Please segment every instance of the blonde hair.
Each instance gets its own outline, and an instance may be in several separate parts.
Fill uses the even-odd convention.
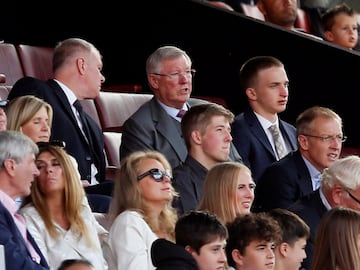
[[[138,185],[138,176],[141,172],[141,161],[148,159],[153,159],[159,161],[163,166],[165,170],[171,170],[171,167],[164,155],[156,151],[137,151],[132,153],[125,159],[121,163],[120,171],[114,180],[115,182],[113,196],[110,206],[109,213],[110,222],[112,223],[119,214],[126,210],[131,210],[140,213],[154,233],[162,231],[165,232],[174,240],[174,229],[177,218],[177,214],[175,210],[171,205],[172,201],[169,201],[162,210],[160,216],[160,222],[149,215],[149,211],[144,201]],[[173,188],[172,191],[173,197],[178,195]]]
[[[30,95],[24,95],[26,96],[21,96],[11,100],[7,107],[6,111],[7,117],[7,130],[21,131],[21,127],[30,121],[40,109],[44,107],[46,110],[48,115],[49,127],[51,127],[52,123],[53,114],[53,110],[50,104],[43,100],[37,97]]]
[[[221,219],[224,224],[231,222],[240,214],[240,207],[237,202],[236,197],[236,193],[238,182],[240,172],[246,170],[251,176],[251,172],[249,168],[243,164],[236,162],[229,162],[220,163],[211,168],[206,175],[204,182],[203,196],[202,197],[197,208],[199,210],[209,211],[217,215]]]

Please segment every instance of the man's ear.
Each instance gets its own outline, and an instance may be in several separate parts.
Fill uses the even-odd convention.
[[[15,160],[11,159],[6,159],[4,162],[3,169],[6,170],[7,173],[12,176],[15,176],[15,172],[16,164]]]
[[[257,97],[256,92],[254,88],[247,88],[245,91],[246,95],[249,100],[253,100],[252,101],[257,99]]]
[[[191,254],[192,256],[195,251],[196,254],[196,252],[191,246],[187,245],[186,247],[185,245],[185,250]]]
[[[159,79],[157,75],[153,74],[149,74],[147,77],[148,79],[149,85],[150,83],[152,90],[153,88],[153,91],[157,89],[158,89],[158,83]]]

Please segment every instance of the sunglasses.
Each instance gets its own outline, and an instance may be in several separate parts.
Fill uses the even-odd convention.
[[[51,140],[53,141],[45,142],[38,142],[36,143],[38,147],[39,148],[43,149],[44,148],[48,148],[49,146],[53,146],[63,148],[65,148],[66,144],[64,141],[58,140]]]
[[[9,102],[9,100],[0,100],[0,106],[1,108],[5,108]]]
[[[157,182],[162,182],[164,178],[165,177],[166,177],[171,180],[172,180],[172,176],[169,170],[163,171],[157,168],[153,168],[138,176],[137,179],[139,181],[146,177],[146,176],[151,175],[153,179]]]

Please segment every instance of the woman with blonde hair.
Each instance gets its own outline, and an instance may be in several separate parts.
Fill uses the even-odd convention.
[[[46,142],[38,143],[39,149],[35,162],[40,173],[35,179],[31,188],[31,195],[25,198],[19,211],[25,217],[27,226],[48,262],[52,269],[57,269],[64,259],[85,258],[91,261],[95,269],[104,270],[108,269],[105,259],[102,252],[101,243],[108,233],[96,220],[88,204],[84,190],[79,180],[78,173],[67,153],[63,148]]]
[[[144,270],[156,268],[152,264],[150,251],[152,243],[158,238],[163,238],[174,241],[174,231],[177,218],[176,210],[171,205],[173,199],[176,194],[171,184],[172,178],[171,171],[171,167],[164,155],[156,151],[138,151],[131,154],[122,161],[119,173],[115,180],[114,193],[110,206],[109,215],[111,224],[105,252],[105,256],[109,264],[110,269]]]
[[[314,270],[360,270],[360,212],[349,208],[335,207],[325,213],[322,218],[316,233],[314,253],[311,269]]]
[[[254,190],[256,185],[252,178],[250,169],[246,166],[238,162],[233,162],[229,161],[220,163],[211,168],[206,175],[204,183],[204,189],[202,197],[197,208],[199,210],[204,210],[209,211],[217,215],[222,221],[225,224],[233,221],[237,216],[250,213],[251,207],[254,200]]]
[[[25,95],[17,98],[13,100],[8,104],[7,109],[7,130],[19,131],[23,133],[32,139],[36,143],[41,141],[46,142],[50,140],[52,120],[53,116],[53,111],[51,105],[41,99],[34,96],[29,95]]]

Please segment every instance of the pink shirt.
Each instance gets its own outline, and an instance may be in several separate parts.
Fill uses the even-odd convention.
[[[41,259],[38,253],[37,253],[32,245],[27,238],[27,232],[25,220],[21,215],[17,213],[18,207],[18,206],[13,199],[0,189],[0,201],[11,214],[25,242],[27,248],[33,260],[39,264]]]

